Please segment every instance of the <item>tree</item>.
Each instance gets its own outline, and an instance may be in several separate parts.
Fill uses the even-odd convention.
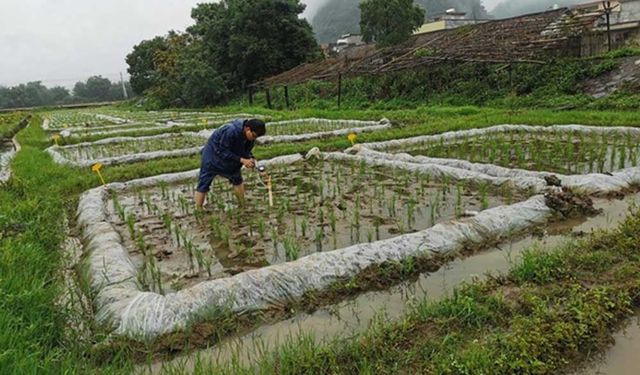
[[[145,90],[151,88],[154,84],[154,80],[157,74],[156,64],[154,58],[158,53],[167,49],[166,39],[158,36],[150,40],[145,40],[133,47],[133,51],[126,56],[126,62],[129,66],[127,70],[130,75],[130,82],[134,93],[139,94],[143,94]]]
[[[178,33],[171,31],[164,39],[164,48],[157,50],[154,55],[153,62],[155,71],[151,87],[146,90],[148,94],[159,102],[161,106],[180,105],[188,104],[181,98],[183,77],[182,79],[180,72],[179,67],[180,56],[192,41],[192,37],[188,34],[184,33]]]
[[[41,84],[41,82],[37,81],[10,87],[0,87],[0,108],[9,108],[34,107],[48,105],[53,105],[67,103],[71,98],[67,89],[63,87],[57,86],[50,89]]]
[[[213,103],[218,103],[222,101],[227,97],[228,89],[223,78],[208,61],[204,54],[204,50],[200,42],[195,42],[186,47],[180,57],[177,66],[182,82],[181,97],[188,105],[198,107]]]
[[[49,89],[49,99],[47,104],[62,104],[70,99],[70,95],[69,90],[64,87],[58,86]]]
[[[363,37],[366,42],[370,42],[374,41],[380,46],[387,46],[400,43],[408,39],[414,30],[423,24],[425,15],[424,9],[414,4],[412,0],[365,0],[360,4],[361,14],[361,18],[360,25]]]
[[[76,98],[87,98],[88,96],[86,86],[87,85],[83,82],[79,81],[74,85],[73,92],[73,96]]]
[[[109,79],[98,76],[92,76],[87,80],[86,85],[87,97],[94,100],[103,101],[109,100],[109,91],[111,87],[112,83]]]
[[[89,77],[86,82],[78,82],[74,85],[73,92],[74,98],[78,101],[107,101],[112,100],[110,93],[112,84],[109,79],[98,76]]]
[[[359,25],[361,18],[359,4],[360,0],[327,0],[324,4],[312,18],[312,26],[318,42],[323,43],[328,43],[335,42],[342,34],[349,33],[361,33]],[[423,7],[428,15],[436,15],[444,13],[447,9],[454,8],[458,11],[467,13],[467,18],[478,19],[486,19],[490,17],[482,4],[481,0],[415,0],[415,3]]]
[[[167,36],[141,42],[127,57],[132,86],[137,93],[144,92],[161,106],[178,105],[198,106],[219,103],[235,93],[241,92],[247,85],[271,75],[279,73],[321,56],[309,24],[299,16],[306,7],[297,0],[222,0],[218,2],[203,3],[192,9],[192,16],[196,23],[184,33],[170,32]]]
[[[285,71],[320,56],[311,28],[306,20],[299,18],[305,7],[299,0],[223,0],[218,3],[209,3],[199,4],[192,12],[192,18],[197,22],[188,31],[203,42],[204,55],[211,59],[213,69],[223,75],[228,86],[237,89],[242,89],[247,85],[265,77]]]

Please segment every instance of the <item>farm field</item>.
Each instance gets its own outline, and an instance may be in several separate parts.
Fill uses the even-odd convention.
[[[436,158],[463,159],[476,163],[492,164],[508,168],[515,168],[564,174],[610,173],[619,170],[637,166],[640,160],[639,149],[640,138],[638,133],[623,131],[613,134],[593,132],[587,133],[578,130],[570,131],[561,131],[562,127],[533,131],[529,129],[519,130],[516,126],[515,129],[502,132],[492,132],[476,136],[472,135],[451,139],[428,140],[397,148],[392,147],[386,151],[405,152],[415,156],[424,156]]]
[[[468,211],[479,211],[523,199],[527,195],[507,187],[492,194],[488,185],[466,186],[460,183],[434,181],[430,175],[368,166],[364,163],[323,161],[300,162],[288,165],[277,165],[270,169],[273,186],[273,207],[269,206],[268,191],[256,173],[247,175],[248,200],[254,203],[240,208],[226,181],[217,180],[209,194],[209,208],[200,215],[194,213],[192,195],[197,181],[191,180],[181,184],[169,184],[162,181],[150,188],[134,188],[124,192],[113,192],[110,204],[110,221],[118,231],[139,269],[149,270],[150,275],[141,276],[145,289],[165,293],[209,279],[294,260],[314,253],[342,248],[362,242],[371,242],[425,229],[439,222],[461,217]]]
[[[313,332],[327,340],[320,345],[305,334],[249,354],[250,360],[203,363],[186,367],[214,373],[269,373],[276,362],[285,371],[352,373],[359,369],[392,373],[403,367],[426,373],[455,372],[454,362],[468,369],[492,368],[475,355],[493,359],[505,352],[511,365],[524,353],[506,349],[517,345],[511,330],[526,338],[527,353],[545,347],[536,336],[593,311],[579,335],[548,337],[554,344],[570,340],[575,346],[556,345],[544,360],[549,369],[565,369],[567,356],[585,359],[570,348],[588,345],[601,351],[611,330],[594,332],[597,327],[611,327],[633,314],[636,258],[632,233],[637,229],[637,151],[634,126],[640,122],[635,113],[526,111],[512,113],[486,108],[421,108],[410,110],[279,111],[231,107],[215,113],[263,113],[274,123],[289,121],[269,128],[286,136],[308,135],[318,130],[338,133],[291,142],[273,142],[257,145],[254,152],[272,179],[272,206],[263,174],[244,170],[248,199],[240,207],[225,179],[216,179],[203,212],[193,211],[193,199],[199,156],[194,154],[102,165],[100,178],[90,166],[99,159],[194,147],[206,138],[172,130],[158,138],[109,143],[81,143],[81,137],[55,147],[51,129],[43,129],[40,113],[18,137],[24,147],[11,164],[15,177],[2,189],[0,201],[10,214],[3,219],[3,250],[14,257],[1,260],[6,288],[25,302],[34,289],[28,284],[54,276],[55,290],[41,283],[37,299],[40,309],[24,317],[14,305],[2,307],[2,340],[17,340],[19,349],[2,365],[19,372],[33,367],[21,354],[33,349],[33,335],[23,336],[16,319],[33,322],[39,329],[36,351],[51,368],[92,373],[121,373],[152,368],[154,373],[181,373],[187,369],[171,358],[195,356],[201,350],[268,330],[272,336],[289,331],[296,319],[347,309],[350,301],[385,293],[405,295],[392,318],[373,313],[350,340],[330,333],[343,330],[319,323]],[[171,115],[101,108],[75,114],[67,110],[56,122],[56,132],[95,118],[89,127],[136,128],[136,121],[162,121]],[[470,282],[436,298],[402,286],[419,278],[441,277],[449,267],[467,261],[478,264],[475,272],[493,269],[504,274],[473,281],[460,269],[460,278]],[[548,130],[537,132],[511,131],[497,135],[463,136],[467,132],[509,123],[531,124]],[[338,119],[354,119],[378,124],[378,118],[388,118],[393,125],[348,137],[353,124]],[[578,123],[613,133],[554,132],[551,126]],[[84,162],[82,166],[56,163],[46,149],[54,146],[66,159]],[[180,121],[197,126],[201,117],[184,114]],[[506,262],[500,249],[521,244]],[[504,168],[467,168],[462,160]],[[543,252],[530,249],[537,239],[550,244]],[[448,133],[457,135],[445,141],[422,139]],[[23,216],[35,221],[34,227],[19,226]],[[556,174],[562,188],[542,178]],[[388,343],[389,354],[379,355],[382,341]],[[592,228],[608,227],[610,232],[591,234]],[[488,255],[501,258],[501,265],[484,259]],[[9,246],[34,251],[8,253]],[[558,307],[562,313],[552,313],[546,301]],[[589,279],[596,290],[579,286]],[[367,304],[355,308],[359,317]],[[430,356],[419,348],[432,348]],[[331,124],[316,119],[336,119]]]
[[[123,120],[114,125],[108,123],[115,119],[109,116],[105,123],[94,126],[75,128],[64,127],[62,131],[52,134],[51,138],[56,143],[47,150],[58,162],[81,166],[91,165],[98,163],[106,165],[137,162],[145,160],[198,154],[208,139],[217,127],[235,119],[243,114],[226,115],[216,120],[215,124],[199,118],[194,124],[202,120],[200,125],[187,125],[187,128],[193,128],[200,131],[176,131],[182,125],[176,122],[151,124],[147,123],[130,123]],[[268,135],[257,140],[258,144],[286,142],[300,142],[312,139],[326,138],[353,133],[373,132],[389,128],[393,126],[385,119],[379,121],[337,120],[313,118],[298,119],[272,122],[267,123]],[[110,137],[91,142],[73,143],[87,135],[102,137]],[[155,135],[125,137],[124,135],[140,132],[160,133]],[[52,130],[47,123],[44,130]],[[123,135],[119,137],[111,137],[114,135]],[[126,114],[118,112],[121,116]]]

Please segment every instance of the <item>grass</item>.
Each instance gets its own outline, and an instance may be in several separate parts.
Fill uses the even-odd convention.
[[[364,333],[352,338],[317,345],[315,338],[307,335],[290,339],[257,361],[253,368],[234,363],[214,365],[201,361],[196,367],[196,373],[242,374],[312,374],[319,373],[346,374],[394,374],[398,373],[447,374],[553,374],[574,369],[591,354],[609,346],[611,332],[640,307],[640,238],[636,235],[640,227],[640,211],[635,210],[617,230],[596,233],[585,240],[574,242],[549,252],[530,249],[508,274],[489,277],[486,281],[467,284],[455,290],[451,297],[436,302],[418,301],[402,319],[391,323],[381,314]],[[166,373],[181,373],[183,367],[166,367]]]
[[[14,113],[4,114],[0,115],[0,139],[11,138],[20,130],[25,126],[26,126],[27,122],[23,121],[28,116],[24,113],[18,112],[12,112]]]
[[[369,372],[389,373],[401,368],[459,373],[484,368],[490,364],[542,370],[563,365],[553,360],[570,357],[576,351],[564,352],[556,345],[543,352],[545,340],[565,341],[580,348],[597,343],[622,316],[628,315],[637,282],[637,266],[634,253],[628,250],[636,242],[624,230],[599,238],[608,239],[620,249],[613,259],[591,251],[592,256],[577,264],[568,261],[568,270],[577,270],[580,278],[557,278],[565,274],[522,271],[522,279],[511,277],[459,291],[457,299],[445,301],[439,308],[423,306],[394,326],[378,325],[360,340],[340,345],[316,347],[308,338],[300,338],[259,364],[259,372],[272,373],[276,368],[280,373]],[[62,275],[64,260],[60,250],[65,236],[62,217],[70,218],[72,226],[79,194],[101,183],[89,168],[79,169],[56,165],[43,150],[52,143],[39,127],[40,119],[36,116],[32,125],[17,136],[23,148],[12,163],[14,174],[12,180],[0,189],[0,373],[125,373],[131,369],[134,353],[126,347],[95,354],[92,345],[102,340],[103,333],[98,329],[90,339],[75,335],[67,326],[72,311],[56,304],[65,288]],[[438,107],[416,106],[410,109],[326,110],[304,109],[280,112],[260,108],[228,107],[220,112],[257,112],[280,119],[309,116],[332,118],[376,119],[387,117],[400,126],[392,129],[358,136],[358,142],[375,141],[506,123],[525,123],[537,125],[576,123],[607,126],[614,125],[635,126],[640,124],[640,116],[635,112],[590,111],[508,110],[474,107]],[[159,174],[193,169],[199,167],[199,158],[194,156],[103,168],[106,181],[122,181]],[[332,151],[350,147],[350,142],[344,137],[300,143],[264,146],[256,148],[256,156],[261,159],[308,150],[313,146]],[[590,280],[581,274],[594,276],[587,266],[600,271],[619,258],[627,260],[623,266],[615,262],[615,269]],[[509,290],[505,286],[519,289],[517,310],[508,298],[500,297],[499,292]],[[540,275],[542,281],[554,276],[556,284],[537,284],[529,275]],[[549,304],[554,296],[564,297],[552,301],[572,301],[573,305],[559,305],[563,310]],[[507,317],[512,331],[538,333],[515,336],[505,330]],[[562,323],[568,326],[558,326],[558,337],[547,337],[548,330]],[[580,280],[588,280],[592,288],[580,288]],[[607,329],[600,331],[593,329],[600,322]],[[240,368],[221,369],[233,373]],[[500,315],[486,313],[495,309]],[[628,228],[638,223],[634,218]],[[601,249],[616,249],[613,245]]]

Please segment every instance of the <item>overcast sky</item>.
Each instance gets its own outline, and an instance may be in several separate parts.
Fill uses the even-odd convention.
[[[120,71],[126,75],[125,57],[135,44],[158,35],[164,35],[170,30],[183,30],[192,23],[190,12],[195,5],[204,0],[0,0],[0,85],[7,86],[39,80],[48,86],[60,85],[70,87],[75,83],[95,74],[118,81]],[[325,0],[302,0],[307,6],[304,16],[312,15]],[[488,10],[501,0],[483,0]]]

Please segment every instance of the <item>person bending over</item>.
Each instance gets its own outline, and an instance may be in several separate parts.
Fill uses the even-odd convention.
[[[256,138],[266,134],[266,127],[263,121],[256,119],[238,119],[215,130],[208,140],[203,150],[198,184],[195,196],[196,209],[202,209],[206,196],[210,189],[211,183],[217,175],[228,179],[234,187],[234,192],[240,203],[244,202],[245,189],[240,167],[255,168],[256,161],[252,153]]]

